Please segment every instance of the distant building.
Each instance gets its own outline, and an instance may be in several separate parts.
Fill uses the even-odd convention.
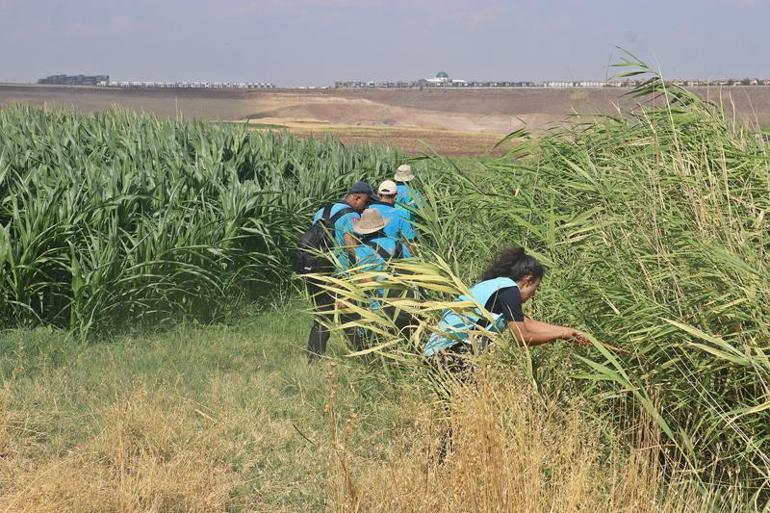
[[[38,80],[38,84],[58,85],[79,86],[104,86],[109,84],[109,75],[95,75],[91,76],[85,75],[67,75],[61,74],[59,75],[52,75]]]
[[[119,88],[129,88],[182,89],[272,89],[276,88],[275,84],[262,82],[257,83],[253,82],[206,82],[196,81],[192,82],[184,81],[173,82],[157,81],[111,81],[100,85],[108,87]]]
[[[451,79],[447,73],[442,71],[437,73],[435,77],[431,78],[425,79],[425,84],[428,86],[451,87],[460,87],[467,86],[467,82],[464,80]]]

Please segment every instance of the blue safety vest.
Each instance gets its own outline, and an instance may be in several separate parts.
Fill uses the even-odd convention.
[[[460,296],[459,301],[473,301],[481,306],[471,311],[460,314],[450,310],[445,311],[437,327],[437,331],[431,335],[424,349],[425,356],[432,356],[438,352],[459,343],[468,343],[469,332],[479,329],[478,323],[483,317],[481,310],[487,303],[492,296],[500,290],[514,286],[518,286],[516,282],[509,278],[499,277],[477,283],[470,290],[470,296]],[[489,331],[502,332],[505,327],[504,315],[492,313],[493,323],[485,328]]]

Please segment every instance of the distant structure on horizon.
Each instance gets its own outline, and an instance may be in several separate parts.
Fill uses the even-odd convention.
[[[159,81],[111,81],[109,75],[52,75],[38,80],[37,84],[52,85],[109,87],[118,88],[160,88],[203,89],[272,89],[276,87],[274,84],[265,82],[240,82],[180,81],[173,82]]]
[[[109,75],[70,75],[60,74],[58,75],[50,75],[37,81],[38,84],[57,85],[80,86],[97,86],[109,84]]]
[[[465,80],[461,80],[451,79],[447,73],[443,71],[437,73],[435,77],[424,80],[429,84],[435,86],[446,86],[463,87],[467,85],[467,83]]]
[[[471,81],[452,79],[446,71],[441,71],[431,78],[412,81],[339,81],[335,82],[334,87],[340,89],[381,88],[518,88],[599,88],[610,87],[617,88],[638,86],[643,80],[585,81],[547,81],[543,82],[523,81]],[[734,79],[712,80],[672,80],[668,82],[674,85],[687,87],[730,86],[770,86],[770,79],[765,80],[745,78],[738,80]]]
[[[108,84],[102,84],[106,87],[117,88],[140,88],[183,89],[273,89],[277,87],[273,83],[261,82],[232,82],[190,81],[177,81],[173,82],[159,81],[110,81]]]

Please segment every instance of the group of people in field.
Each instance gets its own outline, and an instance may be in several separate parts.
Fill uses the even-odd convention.
[[[423,348],[424,356],[433,359],[451,359],[484,349],[483,345],[471,339],[471,334],[481,330],[501,332],[508,328],[521,345],[538,345],[562,339],[584,344],[589,343],[586,334],[572,328],[540,322],[524,315],[522,305],[535,296],[545,273],[544,267],[520,247],[506,247],[501,249],[469,292],[471,298],[460,296],[459,301],[471,299],[478,305],[483,306],[487,313],[477,309],[468,313],[459,313],[449,309],[443,313],[438,325]],[[356,182],[340,200],[320,208],[314,215],[313,224],[325,223],[330,233],[336,271],[340,272],[353,267],[384,271],[389,261],[412,257],[416,250],[417,231],[414,225],[414,216],[418,215],[424,199],[414,185],[415,175],[410,165],[402,164],[396,171],[393,178],[380,183],[376,192],[367,182]],[[319,283],[309,277],[307,285],[316,309],[316,315],[307,343],[307,350],[311,362],[323,355],[330,335],[327,317],[334,311],[336,298]],[[353,349],[362,349],[363,341],[358,330],[351,328],[344,331]]]

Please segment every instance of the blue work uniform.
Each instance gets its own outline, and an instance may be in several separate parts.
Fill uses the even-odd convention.
[[[457,313],[450,309],[445,311],[437,327],[436,332],[431,335],[424,349],[424,355],[430,357],[443,350],[461,343],[470,345],[469,339],[471,331],[477,331],[482,327],[488,331],[499,333],[503,331],[506,325],[506,321],[512,320],[520,322],[524,320],[517,282],[504,276],[479,282],[470,289],[470,296],[459,296],[458,301],[472,301],[489,311],[493,320],[491,325],[478,306],[469,312]],[[514,312],[498,313],[487,307],[491,300],[507,289],[514,292],[513,296],[518,298],[518,305],[513,306]]]
[[[394,239],[386,236],[381,232],[373,238],[370,238],[356,248],[355,252],[356,256],[356,266],[365,271],[381,271],[385,270],[388,260],[402,258],[409,258],[412,256],[407,246],[400,241]],[[373,298],[369,306],[373,309],[380,309],[380,302]],[[376,297],[383,297],[385,294],[385,289],[381,288],[376,291]],[[387,260],[381,252],[387,254]]]
[[[334,252],[339,262],[342,269],[347,269],[350,265],[349,257],[345,249],[344,235],[348,233],[353,233],[353,221],[360,218],[360,214],[354,210],[338,218],[334,225],[334,236],[335,248]],[[333,204],[329,214],[331,217],[344,208],[352,208],[346,202],[342,201]],[[323,215],[325,206],[316,212],[313,218],[313,223],[318,222]]]
[[[396,205],[407,211],[412,211],[419,208],[423,203],[423,196],[413,187],[404,182],[396,182],[397,184]]]
[[[385,235],[392,239],[410,242],[416,240],[416,232],[412,223],[412,213],[406,210],[397,208],[395,206],[382,202],[373,202],[368,207],[379,211],[382,217],[390,220],[384,229]]]

